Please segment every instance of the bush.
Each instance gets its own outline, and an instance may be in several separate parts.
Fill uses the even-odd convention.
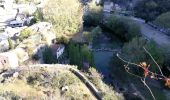
[[[91,52],[88,48],[87,45],[82,45],[84,46],[77,44],[73,43],[69,43],[68,46],[68,53],[70,61],[71,66],[72,65],[76,65],[80,68],[78,69],[81,69],[83,65],[83,62],[88,62],[90,66],[93,66],[94,64],[93,54]]]
[[[156,66],[156,65],[148,54],[144,51],[143,47],[145,47],[150,53],[159,65],[162,66],[163,62],[164,64],[164,60],[163,53],[161,51],[156,45],[153,41],[147,42],[142,38],[134,38],[133,40],[128,43],[126,43],[123,47],[122,51],[123,55],[123,58],[124,56],[126,60],[129,61],[139,64],[142,62],[146,62],[146,63],[151,65],[150,69],[153,71],[157,71],[158,70]]]
[[[102,7],[98,5],[97,7],[96,3],[93,1],[95,0],[92,0],[89,5],[89,9],[88,14],[84,16],[84,24],[86,25],[90,25],[95,26],[99,25],[102,20]]]
[[[51,48],[46,48],[46,49],[43,53],[43,60],[45,64],[53,64],[57,62],[57,60],[54,56],[52,51]]]
[[[159,25],[166,28],[170,28],[170,12],[166,12],[168,13],[164,13],[157,17],[155,21],[153,22],[156,23],[158,25]]]
[[[52,87],[54,88],[59,87],[57,88],[62,88],[64,86],[69,86],[77,82],[79,82],[79,80],[73,76],[71,75],[73,74],[67,73],[62,74],[64,73],[61,74],[61,72],[58,76],[54,76],[52,80]]]
[[[137,17],[140,17],[146,20],[147,21],[151,21],[155,20],[155,18],[161,14],[166,12],[170,10],[170,5],[169,7],[170,3],[170,0],[148,0],[150,1],[146,0],[139,0],[135,6],[134,11],[135,9],[135,13]]]
[[[38,22],[43,21],[43,14],[41,9],[37,9],[35,13],[33,14],[35,18],[35,21]]]
[[[93,44],[91,45],[95,46],[99,40],[99,38],[102,33],[102,29],[98,26],[94,28],[93,28],[91,32],[92,38],[93,36],[93,42],[92,40]]]
[[[44,80],[40,77],[40,74],[38,73],[34,73],[34,74],[27,77],[27,83],[32,86],[36,86],[35,85],[40,83]]]
[[[23,30],[22,30],[19,36],[19,40],[22,41],[23,41],[24,38],[28,38],[31,34],[31,30],[27,28]]]
[[[98,36],[102,34],[102,29],[98,26],[94,28],[91,32],[91,34],[93,35],[93,39],[94,38],[100,37]]]
[[[93,39],[92,35],[88,32],[83,32],[83,36],[87,42],[91,43],[93,40]]]
[[[52,23],[54,27],[56,35],[56,36],[60,37],[64,35],[64,36],[71,37],[77,33],[80,29],[83,21],[82,19],[83,15],[83,9],[81,3],[80,4],[79,0],[49,0],[47,4],[45,6],[43,10],[44,19]]]
[[[103,25],[103,27],[110,30],[111,31],[109,35],[109,36],[113,38],[115,35],[122,39],[124,41],[129,41],[133,38],[135,37],[139,37],[140,35],[140,28],[137,24],[133,23],[134,22],[129,19],[122,17],[119,18],[115,16],[110,16],[112,17],[107,18]]]
[[[57,40],[58,43],[67,44],[69,43],[69,37],[67,36],[60,36],[62,37],[58,37]]]
[[[33,52],[34,48],[30,47],[27,47],[27,51],[30,58],[31,57],[33,56]]]
[[[92,82],[99,91],[100,92],[103,99],[104,100],[124,100],[124,97],[120,94],[115,91],[114,91],[113,87],[110,86],[106,84],[102,81],[103,79],[102,75],[98,73],[96,69],[92,68],[90,68],[88,74],[86,74],[87,78],[91,81],[89,82]]]

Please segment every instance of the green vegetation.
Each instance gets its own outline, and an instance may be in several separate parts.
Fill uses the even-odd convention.
[[[96,26],[98,27],[94,27],[93,30],[92,28],[90,32],[83,32],[83,35],[85,39],[88,43],[93,43],[94,45],[95,41],[96,43],[98,39],[102,33],[102,28],[101,30],[100,26]]]
[[[90,68],[88,73],[85,74],[92,83],[94,84],[101,94],[101,95],[103,98],[103,100],[124,100],[124,96],[123,98],[122,94],[114,94],[116,93],[113,89],[113,87],[106,85],[102,80],[101,82],[102,78],[101,74],[100,74],[95,70],[97,69],[91,68]]]
[[[90,32],[83,32],[83,37],[86,39],[84,40],[88,42],[91,43],[93,40],[92,36]]]
[[[109,29],[111,31],[109,35],[108,33],[109,36],[113,38],[115,35],[119,37],[122,41],[129,41],[133,39],[135,37],[139,37],[141,33],[140,31],[140,27],[132,21],[129,19],[123,17],[111,16],[108,18],[107,18],[103,26],[105,27],[103,28]]]
[[[91,30],[91,34],[93,38],[92,44],[94,48],[99,40],[99,38],[102,33],[102,29],[98,26],[96,27]]]
[[[28,38],[31,34],[32,33],[30,29],[26,28],[27,29],[22,30],[19,36],[19,40],[22,41],[26,38]]]
[[[57,40],[58,43],[68,44],[69,42],[69,40],[67,36],[60,36],[62,37],[58,37]]]
[[[43,53],[43,60],[45,64],[53,64],[57,63],[57,60],[54,56],[51,48],[49,46],[48,49],[47,47]]]
[[[87,45],[81,45],[73,43],[69,43],[68,46],[68,53],[70,61],[70,64],[73,65],[77,65],[79,68],[80,70],[82,67],[84,62],[90,63],[89,64],[89,66],[93,67],[94,65],[93,56],[89,49],[88,49]]]
[[[83,20],[82,19],[83,13],[83,9],[81,3],[80,4],[79,0],[49,0],[45,7],[44,7],[43,11],[44,19],[52,23],[54,27],[56,34],[57,38],[59,38],[63,36],[68,39],[70,38],[78,32],[79,32],[80,29],[82,25]]]
[[[91,33],[94,38],[98,38],[102,33],[102,29],[98,26],[94,28],[93,29],[91,32]]]
[[[94,61],[92,52],[88,49],[87,45],[83,45],[81,48],[81,51],[82,55],[81,53],[82,61],[88,62],[92,68],[93,66],[94,68]]]
[[[170,12],[165,12],[167,13],[164,13],[157,17],[155,21],[153,22],[156,23],[157,25],[161,25],[159,26],[166,28],[170,28]]]
[[[89,4],[89,10],[87,14],[87,15],[84,16],[84,24],[90,26],[88,25],[92,26],[96,26],[100,24],[102,20],[103,16],[102,15],[102,7],[100,5],[96,5],[95,0],[92,0]]]
[[[80,99],[87,100],[95,100],[95,98],[93,95],[83,82],[74,74],[68,70],[64,70],[62,67],[65,67],[65,65],[50,65],[48,66],[52,66],[56,69],[55,70],[52,68],[41,68],[41,65],[37,65],[36,68],[36,70],[32,70],[28,71],[29,70],[23,70],[19,72],[19,76],[14,78],[15,77],[8,77],[8,79],[5,78],[4,81],[6,81],[2,84],[0,84],[0,97],[6,100],[20,100],[18,99],[31,100],[35,99],[46,100],[52,99],[55,100],[62,100],[63,98],[67,100],[72,100],[70,99],[78,100],[82,100]],[[63,90],[64,87],[67,87],[67,90]],[[61,69],[55,68],[56,67],[60,67],[62,68]],[[69,67],[73,67],[75,66],[71,66]],[[76,92],[75,90],[76,88]]]
[[[155,18],[163,13],[170,11],[170,5],[169,7],[170,3],[170,0],[149,0],[151,1],[145,0],[142,0],[138,1],[134,9],[136,14],[136,16],[140,17],[146,20],[146,21],[150,21],[155,20]]]
[[[6,81],[2,84],[0,84],[0,96],[7,100],[20,99],[31,100],[36,98],[37,99],[54,99],[52,100],[62,99],[71,100],[71,99],[78,100],[82,100],[80,99],[87,100],[97,100],[94,96],[84,83],[74,74],[70,71],[62,68],[67,66],[68,67],[74,67],[76,66],[60,65],[48,65],[50,66],[49,68],[47,64],[45,68],[40,65],[36,65],[36,69],[32,70],[31,68],[28,72],[28,70],[22,70],[20,71],[18,76],[14,78],[12,77],[8,77],[10,78],[3,80]],[[107,85],[102,81],[102,77],[94,68],[90,68],[90,70],[86,73],[82,73],[95,85],[101,94],[103,100],[124,100],[122,94],[120,94],[114,91],[112,87]],[[66,89],[64,91],[63,87],[64,88]],[[11,80],[13,81],[8,81]]]
[[[142,62],[145,62],[151,66],[150,69],[155,72],[158,70],[155,64],[148,54],[144,51],[143,47],[144,47],[148,50],[159,65],[162,66],[164,62],[164,60],[163,53],[161,51],[156,45],[153,41],[147,42],[142,38],[134,38],[133,40],[128,43],[125,43],[124,48],[123,46],[122,52],[124,56],[127,60],[138,64]]]
[[[32,15],[34,15],[34,19],[32,23],[43,21],[43,14],[42,9],[37,9],[35,13]]]

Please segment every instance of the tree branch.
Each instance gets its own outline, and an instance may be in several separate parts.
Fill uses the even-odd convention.
[[[160,66],[159,65],[155,60],[148,50],[144,47],[143,47],[145,51],[151,58],[157,66],[162,76],[164,76]]]
[[[142,83],[146,86],[154,100],[156,100],[156,99],[151,89],[146,83],[146,78],[143,79],[141,78]]]

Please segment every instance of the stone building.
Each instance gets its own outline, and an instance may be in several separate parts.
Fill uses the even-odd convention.
[[[60,44],[55,44],[50,46],[52,50],[53,54],[56,58],[57,59],[64,53],[65,47],[64,45]]]

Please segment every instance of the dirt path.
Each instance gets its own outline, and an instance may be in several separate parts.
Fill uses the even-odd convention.
[[[144,36],[149,39],[153,39],[158,45],[163,46],[170,46],[170,37],[158,31],[152,27],[150,26],[140,19],[132,17],[130,18],[135,21],[139,26],[140,24],[141,30],[141,31],[143,35]]]

